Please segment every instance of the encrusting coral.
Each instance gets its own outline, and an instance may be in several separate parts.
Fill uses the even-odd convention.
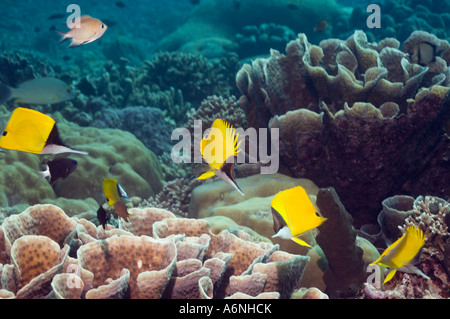
[[[108,224],[105,230],[84,219],[66,216],[61,209],[53,205],[35,205],[18,215],[7,217],[0,229],[5,234],[0,250],[0,256],[12,257],[2,259],[0,297],[5,298],[56,298],[60,299],[127,298],[238,298],[245,296],[252,298],[289,298],[295,289],[299,289],[299,280],[310,258],[279,251],[279,245],[251,242],[248,234],[240,232],[238,237],[225,230],[216,235],[211,232],[209,223],[204,220],[177,218],[170,212],[155,208],[134,208],[129,222],[121,222],[118,229]],[[244,293],[234,282],[247,280],[248,276],[260,279],[253,290],[247,285]],[[47,237],[52,233],[60,234],[55,239]],[[45,227],[39,223],[43,218],[47,221]]]
[[[245,113],[248,127],[279,129],[280,143],[280,169],[289,172],[292,176],[312,179],[320,187],[333,186],[347,209],[351,212],[357,226],[374,221],[379,211],[381,201],[391,194],[407,193],[416,196],[427,191],[443,198],[450,195],[447,181],[449,177],[447,152],[450,140],[443,132],[443,128],[450,118],[450,101],[446,70],[433,67],[432,62],[416,64],[407,53],[398,49],[399,42],[388,39],[375,43],[369,43],[363,31],[357,31],[346,40],[331,39],[322,41],[319,45],[310,44],[304,34],[300,34],[298,39],[287,44],[286,56],[272,49],[270,58],[261,58],[243,66],[237,75],[236,82],[242,94],[239,102]],[[433,57],[443,66],[448,64],[442,51],[436,50]]]

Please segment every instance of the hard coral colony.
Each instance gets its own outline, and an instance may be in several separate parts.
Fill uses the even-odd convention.
[[[130,8],[123,1],[103,5],[109,10],[90,4],[82,5],[83,15],[66,20],[69,30],[60,40],[71,39],[70,47],[59,45],[54,24],[48,32],[35,27],[36,44],[30,45],[11,29],[0,34],[0,47],[15,37],[20,46],[0,55],[0,225],[0,299],[323,299],[338,298],[373,299],[450,298],[450,85],[449,2],[386,0],[382,6],[381,28],[368,27],[366,10],[350,1],[315,0],[244,1],[176,1],[163,4],[137,1],[136,22],[146,19],[138,33],[124,18]],[[279,171],[274,174],[261,174],[267,146],[279,159]],[[189,144],[180,154],[172,148],[179,131]],[[65,14],[47,12],[47,22],[66,18]],[[274,145],[267,141],[274,131],[280,136]],[[149,14],[154,15],[155,26],[148,28]],[[168,29],[168,19],[182,21]],[[198,135],[199,123],[208,130]]]

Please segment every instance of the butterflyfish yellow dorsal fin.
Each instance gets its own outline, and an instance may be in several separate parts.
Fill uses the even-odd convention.
[[[424,233],[416,226],[409,226],[406,230],[405,234],[402,236],[387,248],[376,261],[371,264],[378,264],[383,266],[397,269],[405,266],[409,264],[420,251],[425,242]]]
[[[216,119],[213,124],[209,133],[208,136],[201,141],[200,145],[202,156],[212,169],[219,170],[228,159],[233,158],[240,152],[240,142],[237,141],[238,136],[235,129],[228,123],[220,119]]]

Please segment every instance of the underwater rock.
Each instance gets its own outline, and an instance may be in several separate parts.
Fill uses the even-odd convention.
[[[356,226],[374,222],[382,200],[392,193],[409,193],[413,195],[428,191],[443,197],[450,195],[443,177],[449,174],[446,154],[450,141],[439,128],[443,127],[450,117],[449,99],[446,95],[450,89],[433,83],[427,75],[429,68],[409,61],[404,53],[384,43],[380,53],[378,44],[368,43],[365,34],[358,31],[346,41],[336,40],[323,40],[318,47],[310,44],[302,33],[297,40],[289,43],[286,48],[287,56],[272,50],[269,59],[256,59],[251,65],[244,65],[237,76],[237,84],[243,94],[239,101],[245,112],[248,126],[258,128],[278,128],[280,132],[280,170],[286,169],[292,176],[312,179],[319,187],[334,186],[344,204],[354,217]],[[394,72],[394,65],[400,72]],[[426,87],[419,91],[420,86]]]
[[[363,250],[357,246],[356,241],[357,232],[353,227],[353,219],[339,200],[339,197],[333,188],[319,189],[316,203],[322,215],[328,219],[324,224],[320,226],[320,232],[316,237],[317,244],[321,247],[326,257],[328,263],[328,267],[324,274],[323,279],[326,285],[325,293],[332,298],[343,298],[357,295],[367,276],[363,257]]]

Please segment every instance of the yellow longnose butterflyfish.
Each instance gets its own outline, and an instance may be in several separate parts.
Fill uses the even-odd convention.
[[[107,202],[110,207],[114,208],[114,209],[118,216],[122,217],[124,220],[128,221],[128,218],[131,216],[128,211],[128,207],[124,201],[129,201],[129,199],[123,188],[120,185],[114,178],[103,179],[103,190],[105,198]]]
[[[285,239],[290,239],[303,246],[311,247],[309,244],[297,237],[303,233],[319,226],[327,220],[318,213],[305,190],[300,186],[299,186],[279,192],[273,199],[271,203],[274,226],[274,230],[276,234],[271,237],[279,237]]]
[[[74,150],[64,145],[61,140],[59,134],[55,121],[50,117],[37,111],[25,108],[16,108],[13,112],[0,138],[0,148],[27,152],[37,154],[55,154],[66,153],[89,154],[86,152]]]
[[[390,268],[391,269],[385,279],[383,284],[391,280],[397,271],[417,274],[427,279],[430,279],[424,273],[414,266],[420,256],[420,253],[425,241],[424,233],[416,226],[409,226],[406,230],[405,234],[387,248],[376,261],[370,264],[372,265],[377,264],[381,266]]]
[[[240,141],[238,144],[238,134],[236,134],[236,130],[228,123],[220,119],[216,119],[213,123],[211,130],[206,138],[202,139],[200,146],[202,156],[208,165],[210,169],[196,179],[202,180],[215,176],[217,176],[232,186],[242,195],[244,194],[237,184],[235,179],[234,166],[234,159],[240,151]]]

